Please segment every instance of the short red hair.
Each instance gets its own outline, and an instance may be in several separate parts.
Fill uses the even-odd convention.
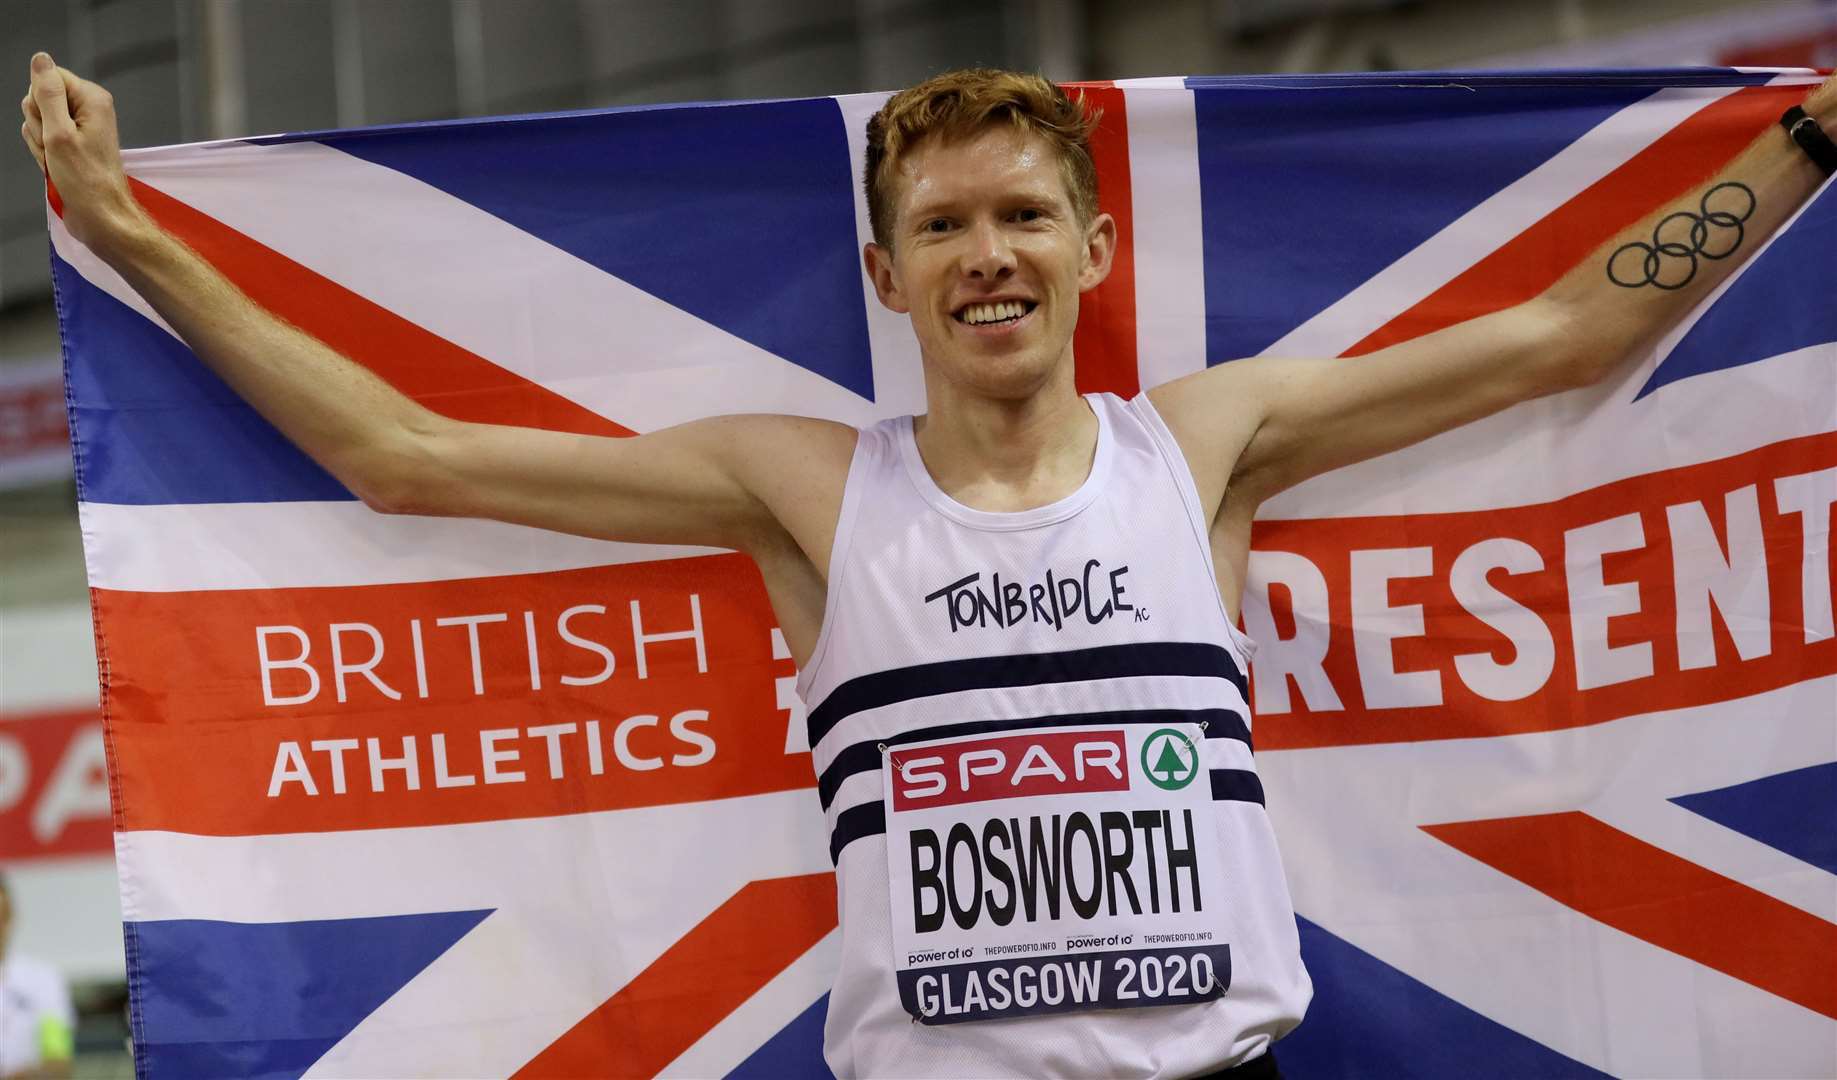
[[[895,214],[894,182],[900,158],[928,139],[957,140],[969,138],[994,125],[1007,123],[1017,130],[1040,136],[1055,150],[1074,209],[1082,222],[1093,220],[1097,211],[1097,181],[1088,141],[1101,116],[1042,75],[994,69],[966,69],[946,72],[892,96],[868,122],[864,185],[874,241],[890,248]]]

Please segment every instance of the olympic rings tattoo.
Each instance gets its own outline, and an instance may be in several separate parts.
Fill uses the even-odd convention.
[[[1664,217],[1654,229],[1651,243],[1631,242],[1615,250],[1607,264],[1608,278],[1622,288],[1637,288],[1649,285],[1668,291],[1682,289],[1694,279],[1699,266],[1699,257],[1717,261],[1735,252],[1745,239],[1744,224],[1756,209],[1756,198],[1750,187],[1730,180],[1711,187],[1700,200],[1700,214],[1681,210]],[[1725,189],[1736,194],[1723,198],[1722,203],[1746,201],[1739,210],[1729,207],[1711,209],[1711,201]],[[1637,262],[1626,256],[1631,252],[1639,253]]]

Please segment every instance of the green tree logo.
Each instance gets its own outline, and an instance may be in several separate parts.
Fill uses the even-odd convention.
[[[1141,765],[1145,774],[1154,785],[1166,790],[1178,790],[1188,786],[1199,772],[1199,754],[1193,743],[1186,735],[1175,729],[1159,729],[1148,736],[1144,742],[1141,754]]]

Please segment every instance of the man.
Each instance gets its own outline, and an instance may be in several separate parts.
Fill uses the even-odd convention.
[[[1690,307],[1802,203],[1837,157],[1817,125],[1837,121],[1837,83],[1809,96],[1793,136],[1772,129],[1677,203],[1636,224],[1533,301],[1348,362],[1257,358],[1219,365],[1127,401],[1075,393],[1071,345],[1080,297],[1109,274],[1117,226],[1097,209],[1084,111],[1043,79],[1001,72],[952,72],[895,96],[870,124],[866,184],[875,237],[863,259],[882,304],[910,317],[923,360],[929,412],[864,430],[793,416],[723,416],[623,440],[454,422],[424,409],[327,347],[268,315],[139,211],[122,177],[110,98],[41,55],[34,57],[23,136],[62,198],[65,226],[125,278],[228,384],[379,512],[482,517],[620,541],[728,546],[753,557],[798,666],[840,888],[842,955],[825,1048],[837,1074],[920,1076],[1275,1076],[1270,1045],[1298,1021],[1309,997],[1287,894],[1250,756],[1243,675],[1251,646],[1234,627],[1253,517],[1262,500],[1313,475],[1408,445],[1524,400],[1595,381]]]
[[[21,954],[11,947],[14,911],[10,886],[0,877],[0,1080],[37,1080],[70,1076],[74,1050],[75,1014],[64,978],[53,966]]]

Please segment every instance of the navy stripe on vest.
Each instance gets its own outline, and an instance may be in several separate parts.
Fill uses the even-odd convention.
[[[1125,644],[1056,652],[980,657],[916,665],[858,676],[840,684],[808,713],[809,741],[813,748],[842,720],[855,713],[904,701],[958,691],[1159,675],[1218,677],[1228,679],[1247,701],[1247,681],[1232,655],[1222,646],[1210,643],[1166,642]]]
[[[886,830],[885,808],[883,801],[872,801],[849,808],[838,815],[836,825],[831,834],[830,849],[832,863],[839,863],[839,853],[853,840],[867,836],[884,834]]]
[[[837,815],[835,828],[831,832],[830,849],[832,862],[839,863],[840,852],[853,840],[887,832],[884,800],[876,800],[853,806]],[[1264,804],[1264,794],[1260,780],[1253,771],[1233,769],[1213,769],[1210,776],[1213,800]]]
[[[1259,776],[1255,773],[1247,770],[1225,769],[1213,769],[1211,773],[1212,794],[1214,801],[1235,801],[1252,802],[1265,805],[1264,791]]]
[[[1251,745],[1251,736],[1244,715],[1225,709],[1192,710],[1151,708],[998,720],[972,721],[908,730],[883,741],[890,746],[941,738],[1052,727],[1191,723],[1201,725],[1207,739],[1230,738]],[[819,777],[818,789],[822,807],[827,812],[842,784],[849,776],[881,768],[880,740],[857,741],[839,752]]]

